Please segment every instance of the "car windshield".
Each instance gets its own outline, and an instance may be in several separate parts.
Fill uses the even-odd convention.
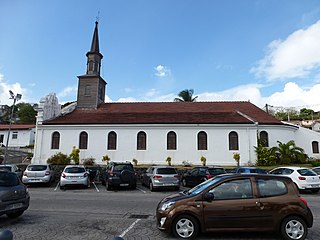
[[[213,185],[221,180],[221,177],[218,176],[214,177],[205,181],[191,189],[185,192],[189,195],[196,195],[200,193],[205,189],[208,188],[208,187]]]
[[[0,170],[9,171],[11,171],[11,167],[9,166],[0,166]]]
[[[47,166],[45,165],[31,165],[27,167],[27,170],[32,171],[43,171],[47,169]]]
[[[297,170],[300,175],[305,176],[317,176],[317,174],[313,171],[309,169],[299,169],[301,170]]]
[[[0,172],[0,186],[8,187],[12,186],[16,186],[19,185],[19,180],[16,174],[9,172]]]
[[[214,175],[223,174],[227,172],[222,168],[209,168],[208,170],[210,174]]]
[[[177,174],[176,170],[173,168],[160,168],[158,169],[157,170],[157,174],[161,174],[166,175],[166,174],[168,175],[173,174]]]
[[[66,173],[81,173],[85,172],[85,169],[80,167],[69,167],[71,168],[67,168],[63,171]]]

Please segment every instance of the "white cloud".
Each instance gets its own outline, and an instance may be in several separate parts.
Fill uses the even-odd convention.
[[[266,56],[258,62],[257,66],[250,70],[258,76],[264,76],[271,80],[284,79],[298,77],[305,77],[320,66],[320,20],[306,29],[301,29],[296,31],[290,35],[284,40],[275,40],[268,45],[268,50]]]
[[[158,66],[154,68],[156,72],[155,74],[156,76],[161,78],[170,76],[171,75],[171,71],[168,67],[160,65],[158,65]]]
[[[285,85],[281,91],[273,93],[269,96],[263,96],[262,91],[265,86],[264,85],[256,84],[241,85],[233,88],[218,92],[207,92],[194,94],[198,96],[197,101],[249,101],[262,109],[267,104],[277,107],[281,107],[288,108],[295,107],[298,109],[304,108],[302,107],[310,108],[316,111],[320,111],[320,84],[317,84],[310,87],[302,87],[293,82],[290,82]],[[149,90],[146,94],[138,98],[132,97],[122,98],[116,101],[118,102],[173,102],[173,99],[178,95],[175,93],[171,93],[162,95],[154,89]]]
[[[11,99],[10,98],[9,90],[10,90],[15,94],[22,94],[22,98],[21,101],[27,102],[27,101],[23,99],[26,99],[25,92],[26,94],[26,90],[22,88],[22,86],[18,83],[10,84],[6,82],[5,83],[4,77],[0,72],[0,105],[7,105],[11,106],[13,104],[13,100]]]
[[[72,97],[77,94],[77,86],[73,85],[75,86],[69,86],[65,88],[57,94],[58,99],[59,98],[63,98],[68,96],[72,96]]]

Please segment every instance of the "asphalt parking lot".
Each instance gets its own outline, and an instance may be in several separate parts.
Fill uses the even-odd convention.
[[[14,233],[14,239],[18,240],[31,239],[37,240],[66,239],[86,239],[95,240],[106,239],[111,240],[116,236],[120,236],[124,239],[173,239],[172,237],[158,230],[156,226],[155,216],[155,212],[157,204],[162,198],[177,191],[169,190],[152,192],[147,188],[139,184],[135,190],[123,189],[108,191],[99,183],[92,183],[89,189],[77,188],[72,188],[65,190],[60,190],[59,185],[55,184],[50,187],[34,186],[29,188],[31,199],[30,207],[19,219],[9,219],[5,216],[0,216],[0,230],[8,229]],[[270,233],[210,233],[206,234],[201,234],[198,239],[241,240],[263,240],[280,239],[276,234]],[[314,215],[314,224],[313,228],[309,230],[308,239],[316,240],[320,239],[320,194],[311,194],[307,193],[303,195],[309,203]],[[181,186],[181,190],[187,189]]]

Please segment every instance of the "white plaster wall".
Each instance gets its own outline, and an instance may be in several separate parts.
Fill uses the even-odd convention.
[[[140,125],[130,126],[53,126],[38,125],[34,159],[33,162],[44,162],[51,156],[59,152],[70,154],[73,146],[78,147],[80,133],[85,130],[88,134],[88,150],[80,150],[80,159],[91,157],[95,158],[97,163],[101,163],[102,156],[108,154],[113,161],[132,161],[133,158],[137,159],[139,164],[166,164],[166,159],[169,155],[172,159],[172,164],[180,164],[184,161],[194,164],[201,164],[200,159],[204,155],[207,159],[207,164],[224,165],[236,165],[232,157],[234,152],[238,152],[242,155],[240,160],[241,164],[246,164],[249,162],[255,163],[255,156],[254,147],[256,144],[256,127],[253,125],[242,126],[232,125],[227,126],[223,125],[218,126],[202,125],[162,125],[144,126]],[[237,131],[239,138],[239,151],[230,151],[228,148],[228,134],[232,131]],[[208,138],[208,150],[197,150],[197,134],[201,131],[206,131]],[[166,150],[167,134],[170,131],[174,131],[177,135],[177,150]],[[136,150],[137,135],[139,131],[144,131],[147,136],[147,150]],[[117,150],[107,150],[107,133],[114,130],[117,134]],[[60,149],[56,150],[51,150],[51,136],[54,131],[60,132]]]
[[[312,158],[320,159],[320,154],[314,154],[312,151],[312,143],[313,141],[317,141],[320,145],[320,133],[306,128],[301,127],[300,126],[299,131],[296,132],[296,145],[304,149],[306,154],[308,154],[309,157],[314,157]]]
[[[24,147],[26,146],[34,143],[35,135],[35,127],[34,129],[22,130],[15,130],[11,129],[9,139],[8,146],[11,147]],[[3,134],[4,136],[3,144],[5,144],[7,143],[8,131],[0,131],[0,134]],[[18,136],[16,139],[12,139],[13,132],[18,134]]]

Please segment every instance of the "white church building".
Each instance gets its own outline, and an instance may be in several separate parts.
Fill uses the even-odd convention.
[[[101,164],[103,156],[108,155],[112,161],[127,161],[138,160],[138,164],[167,164],[166,159],[170,156],[172,165],[181,165],[184,161],[198,166],[203,155],[207,160],[207,165],[236,165],[232,155],[236,152],[241,154],[240,164],[245,165],[256,162],[255,148],[258,136],[265,140],[268,147],[278,146],[277,141],[286,142],[294,140],[297,146],[302,147],[309,156],[320,159],[319,149],[320,133],[297,126],[281,122],[250,102],[239,101],[227,102],[143,102],[121,103],[105,103],[105,89],[106,83],[100,75],[101,61],[103,57],[99,50],[98,23],[96,22],[91,48],[87,55],[87,65],[86,74],[78,77],[78,93],[76,103],[61,111],[57,99],[53,93],[40,101],[37,119],[35,149],[32,163],[46,163],[47,159],[57,153],[70,154],[74,146],[80,149],[80,159],[94,158],[96,163]]]

